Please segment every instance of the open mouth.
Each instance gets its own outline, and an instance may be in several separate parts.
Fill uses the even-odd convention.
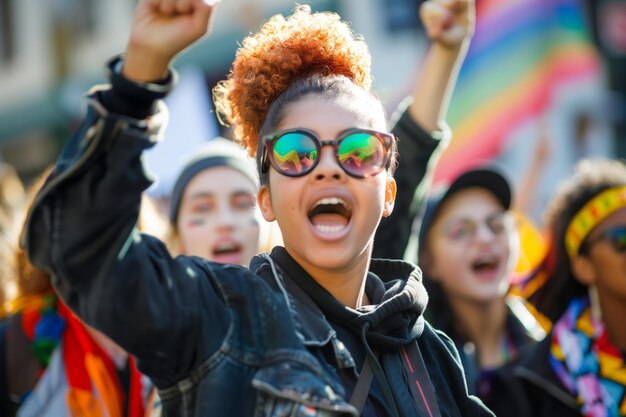
[[[336,233],[341,231],[346,228],[350,221],[352,214],[351,206],[343,199],[339,197],[327,197],[319,199],[308,212],[307,215],[312,225],[319,231],[323,233]]]
[[[214,261],[221,263],[240,263],[243,249],[242,245],[236,242],[232,241],[226,242],[220,242],[215,245],[212,250],[212,257]]]
[[[500,262],[499,257],[492,255],[486,255],[478,258],[472,262],[471,267],[473,272],[479,275],[491,275],[495,273],[499,270]]]

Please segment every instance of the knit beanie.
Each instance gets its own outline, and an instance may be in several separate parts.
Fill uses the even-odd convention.
[[[209,168],[218,167],[228,167],[236,170],[248,177],[253,184],[258,188],[258,178],[255,161],[249,158],[243,148],[229,140],[219,137],[199,147],[188,156],[177,178],[171,194],[169,218],[171,224],[175,226],[181,202],[185,189],[190,181],[199,173]]]

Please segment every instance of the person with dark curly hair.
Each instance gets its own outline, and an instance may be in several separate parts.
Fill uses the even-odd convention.
[[[110,89],[92,91],[87,119],[67,146],[32,208],[21,242],[35,265],[53,273],[54,286],[71,310],[137,357],[139,367],[158,387],[165,415],[174,416],[487,416],[493,414],[477,399],[468,394],[457,353],[450,339],[433,329],[422,317],[428,300],[417,266],[400,261],[371,258],[374,233],[382,217],[392,213],[396,191],[394,178],[396,139],[389,131],[383,107],[371,91],[370,56],[366,45],[335,13],[312,13],[308,6],[298,6],[291,16],[274,15],[257,33],[246,38],[237,53],[229,77],[215,89],[216,108],[234,128],[236,138],[257,161],[260,184],[257,201],[265,220],[277,220],[285,245],[254,257],[249,268],[192,257],[172,257],[160,240],[137,232],[135,225],[142,192],[151,182],[142,163],[141,152],[155,144],[164,113],[158,100],[170,90],[175,76],[168,68],[174,56],[205,34],[214,7],[201,0],[141,0],[135,13],[126,55],[109,62]],[[416,120],[427,130],[434,130],[447,102],[448,88],[471,31],[473,4],[463,0],[428,1],[423,14],[436,41],[426,61],[424,74],[434,74],[423,92],[424,107]]]
[[[626,327],[623,322],[626,315],[626,166],[621,160],[583,160],[577,166],[574,176],[560,187],[549,204],[545,215],[551,244],[546,258],[528,285],[539,286],[528,298],[537,310],[553,322],[551,333],[547,337],[499,375],[500,380],[489,403],[503,415],[518,417],[571,416],[626,416]]]

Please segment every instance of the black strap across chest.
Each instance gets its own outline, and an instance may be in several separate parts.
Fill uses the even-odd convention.
[[[359,415],[361,414],[366,402],[367,398],[373,378],[373,374],[371,365],[370,358],[367,358],[364,364],[360,374],[356,385],[349,402],[359,411]]]
[[[428,373],[420,351],[416,341],[406,346],[401,348],[402,357],[408,374],[409,389],[421,416],[436,417],[441,417],[441,413],[432,382]],[[359,415],[361,414],[367,399],[373,377],[372,369],[369,357],[365,362],[356,385],[349,402],[359,411]]]
[[[401,348],[403,358],[408,374],[409,389],[410,389],[416,405],[421,415],[431,417],[441,417],[441,412],[437,400],[432,382],[428,373],[420,351],[416,341],[410,344]]]

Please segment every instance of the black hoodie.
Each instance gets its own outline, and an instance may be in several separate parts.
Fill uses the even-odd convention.
[[[415,416],[424,399],[413,399],[407,383],[408,375],[401,349],[416,341],[423,356],[442,416],[482,416],[491,415],[476,398],[468,396],[457,353],[449,339],[444,335],[435,331],[424,321],[423,314],[429,297],[421,281],[421,271],[414,265],[402,261],[372,260],[368,274],[365,291],[372,304],[355,310],[342,304],[314,280],[281,246],[268,255],[261,255],[253,259],[250,269],[259,275],[278,292],[283,294],[290,308],[298,335],[308,349],[339,378],[349,398],[356,384],[361,369],[369,352],[379,352],[377,362],[383,371],[375,374],[363,416]]]

